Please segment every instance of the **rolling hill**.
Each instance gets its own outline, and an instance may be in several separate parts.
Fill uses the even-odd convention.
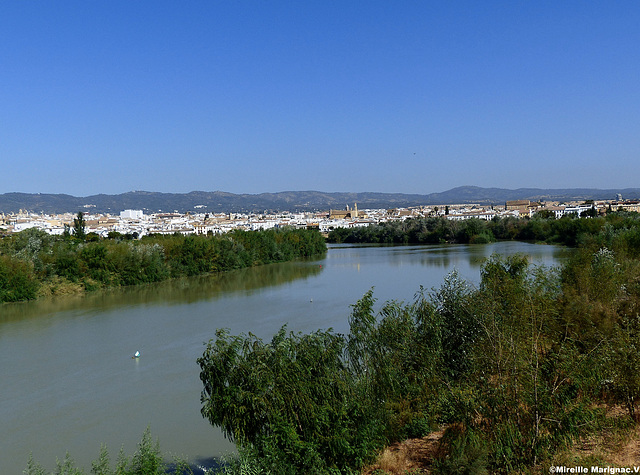
[[[439,193],[420,194],[353,192],[289,191],[273,193],[249,194],[236,194],[219,191],[195,191],[188,193],[170,193],[135,191],[114,195],[100,194],[83,197],[77,197],[66,194],[48,194],[10,193],[0,194],[0,212],[13,213],[23,210],[39,213],[56,213],[85,211],[116,214],[125,209],[142,209],[145,213],[164,212],[235,212],[256,213],[286,211],[317,211],[342,208],[357,203],[360,209],[373,208],[387,208],[464,203],[503,205],[506,200],[527,199],[534,201],[558,201],[614,199],[619,192],[627,199],[640,199],[640,188],[624,189],[544,189],[530,188],[510,189],[463,186]]]

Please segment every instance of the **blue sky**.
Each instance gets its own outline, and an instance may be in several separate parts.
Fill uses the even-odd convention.
[[[0,3],[0,192],[65,193],[77,196],[138,190],[182,193],[197,190],[254,193],[296,190],[432,193],[464,185],[511,188],[640,187],[640,3],[636,1],[264,1],[7,1]]]

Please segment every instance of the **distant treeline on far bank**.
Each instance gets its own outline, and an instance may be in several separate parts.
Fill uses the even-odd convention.
[[[263,231],[235,231],[221,235],[198,236],[194,235],[146,236],[139,240],[115,233],[108,239],[85,233],[81,213],[72,227],[64,236],[53,236],[33,227],[0,240],[0,302],[11,302],[35,299],[41,296],[66,294],[106,288],[157,282],[171,278],[200,275],[319,255],[326,252],[325,240],[317,230],[287,228]]]
[[[574,247],[580,243],[581,236],[597,234],[606,227],[616,230],[623,229],[637,229],[640,224],[640,213],[620,211],[611,213],[605,216],[581,216],[567,215],[557,220],[551,215],[537,215],[532,218],[509,217],[486,220],[475,218],[457,221],[444,217],[422,218],[412,218],[401,221],[391,221],[365,227],[339,228],[330,231],[327,241],[331,243],[369,243],[392,244],[442,244],[447,243],[470,244],[481,244],[504,240],[530,241],[564,245]]]

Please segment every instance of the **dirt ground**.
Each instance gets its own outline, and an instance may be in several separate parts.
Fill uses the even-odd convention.
[[[430,474],[433,459],[437,453],[444,430],[440,430],[432,433],[423,438],[417,439],[409,439],[392,445],[384,450],[375,464],[365,469],[362,473],[364,475],[373,475],[377,470],[390,475],[403,475],[413,472],[423,474]]]
[[[573,447],[572,453],[582,458],[591,456],[596,457],[616,467],[627,467],[640,466],[640,426],[637,426],[625,434],[611,433],[604,432],[593,436],[584,438]]]
[[[598,434],[583,438],[562,454],[557,462],[584,460],[594,458],[608,465],[618,467],[629,467],[640,466],[640,424],[630,430],[622,432],[615,431],[611,432],[604,431]],[[444,432],[444,428],[420,439],[410,439],[395,444],[385,449],[374,464],[362,471],[362,475],[384,474],[388,475],[431,474],[433,460],[440,449],[440,441]]]

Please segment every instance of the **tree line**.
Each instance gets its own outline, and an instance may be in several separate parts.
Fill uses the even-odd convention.
[[[471,244],[482,244],[502,240],[539,241],[575,247],[579,242],[579,236],[598,232],[607,225],[617,228],[638,227],[639,214],[631,212],[614,212],[604,216],[578,217],[572,214],[555,219],[548,213],[539,213],[532,218],[496,217],[488,221],[475,218],[459,221],[447,219],[446,217],[418,218],[411,218],[401,221],[391,221],[363,227],[333,229],[329,234],[327,241],[331,243],[368,243],[391,244],[441,244],[448,243]]]
[[[152,235],[141,238],[111,233],[109,238],[100,238],[96,235],[85,234],[80,214],[73,229],[61,236],[50,235],[34,227],[0,239],[0,302],[10,302],[34,299],[39,296],[156,282],[171,278],[200,275],[318,255],[326,252],[325,239],[315,230],[287,228],[261,231],[236,230],[222,235]]]
[[[435,473],[508,473],[540,470],[559,463],[561,451],[582,435],[627,428],[637,423],[640,392],[640,232],[635,215],[589,220],[557,220],[569,228],[582,227],[571,239],[580,244],[561,268],[533,267],[524,256],[503,257],[494,255],[482,265],[480,286],[474,288],[452,272],[437,289],[419,289],[412,303],[385,302],[378,311],[372,290],[352,307],[347,336],[327,329],[308,334],[292,333],[284,327],[268,342],[251,334],[234,336],[220,329],[199,360],[203,384],[202,415],[234,441],[258,473],[356,473],[386,445],[405,438],[423,436],[440,427],[447,427],[440,451],[434,462]],[[611,417],[606,409],[614,405],[625,409],[626,417]]]

